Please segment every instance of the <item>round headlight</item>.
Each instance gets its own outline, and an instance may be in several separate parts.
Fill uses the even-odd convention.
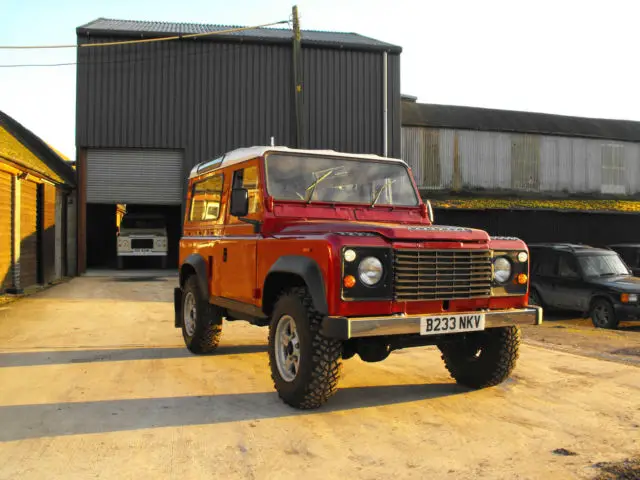
[[[378,283],[381,279],[383,275],[383,266],[379,259],[375,257],[365,257],[360,263],[358,267],[358,275],[361,282],[368,286],[372,286]]]
[[[355,251],[351,249],[348,249],[344,251],[344,260],[348,262],[351,262],[355,260],[356,258],[356,253]]]
[[[497,282],[502,284],[507,282],[510,278],[512,269],[511,264],[508,259],[504,257],[500,257],[494,260],[494,280]]]
[[[519,262],[523,263],[527,261],[528,260],[528,256],[526,252],[522,251],[523,252],[519,252],[517,257]]]

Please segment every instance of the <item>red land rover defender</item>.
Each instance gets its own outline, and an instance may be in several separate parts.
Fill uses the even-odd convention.
[[[504,382],[515,366],[520,340],[519,324],[541,324],[542,310],[528,304],[529,253],[526,244],[517,238],[491,237],[483,231],[467,228],[434,225],[430,203],[422,203],[408,166],[401,160],[370,155],[343,154],[332,151],[308,151],[277,147],[256,147],[236,150],[219,158],[196,165],[190,174],[187,206],[180,248],[179,287],[175,289],[175,327],[181,328],[187,348],[197,355],[214,351],[220,341],[223,321],[244,320],[269,328],[269,356],[271,373],[278,395],[290,406],[306,409],[319,407],[336,392],[342,361],[357,354],[366,362],[382,361],[395,349],[436,344],[451,375],[457,382],[476,389]]]

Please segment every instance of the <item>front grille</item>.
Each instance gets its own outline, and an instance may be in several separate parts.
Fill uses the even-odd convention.
[[[132,239],[131,242],[131,248],[134,249],[153,249],[154,245],[154,243],[153,239]]]
[[[492,272],[491,257],[490,251],[434,250],[418,250],[400,249],[394,251],[394,296],[397,301],[412,301],[443,300],[473,298],[490,296]]]

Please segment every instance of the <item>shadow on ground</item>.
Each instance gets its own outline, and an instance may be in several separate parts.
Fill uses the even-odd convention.
[[[0,367],[16,367],[80,363],[113,362],[137,360],[149,360],[194,357],[185,347],[162,347],[158,348],[135,348],[113,349],[70,350],[16,352],[0,353]],[[221,345],[213,355],[215,356],[266,352],[266,345],[233,345],[227,346]]]
[[[275,392],[246,393],[205,396],[135,399],[11,406],[0,407],[0,442],[4,442],[43,437],[114,432],[166,427],[219,424],[224,423],[305,415],[395,404],[444,397],[464,393],[469,390],[453,384],[416,384],[346,388],[341,390],[321,409],[313,411],[298,411],[282,403]]]

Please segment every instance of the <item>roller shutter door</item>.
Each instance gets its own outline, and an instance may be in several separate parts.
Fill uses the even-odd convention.
[[[12,286],[12,268],[11,259],[12,241],[11,237],[12,225],[12,176],[5,172],[0,172],[0,292]]]
[[[89,149],[87,153],[87,203],[105,203],[177,205],[182,204],[183,194],[183,155],[181,151],[167,150],[121,150]]]
[[[21,239],[20,252],[20,287],[23,289],[37,284],[38,259],[37,250],[38,250],[37,217],[37,184],[30,181],[22,181],[20,191],[20,235]]]

